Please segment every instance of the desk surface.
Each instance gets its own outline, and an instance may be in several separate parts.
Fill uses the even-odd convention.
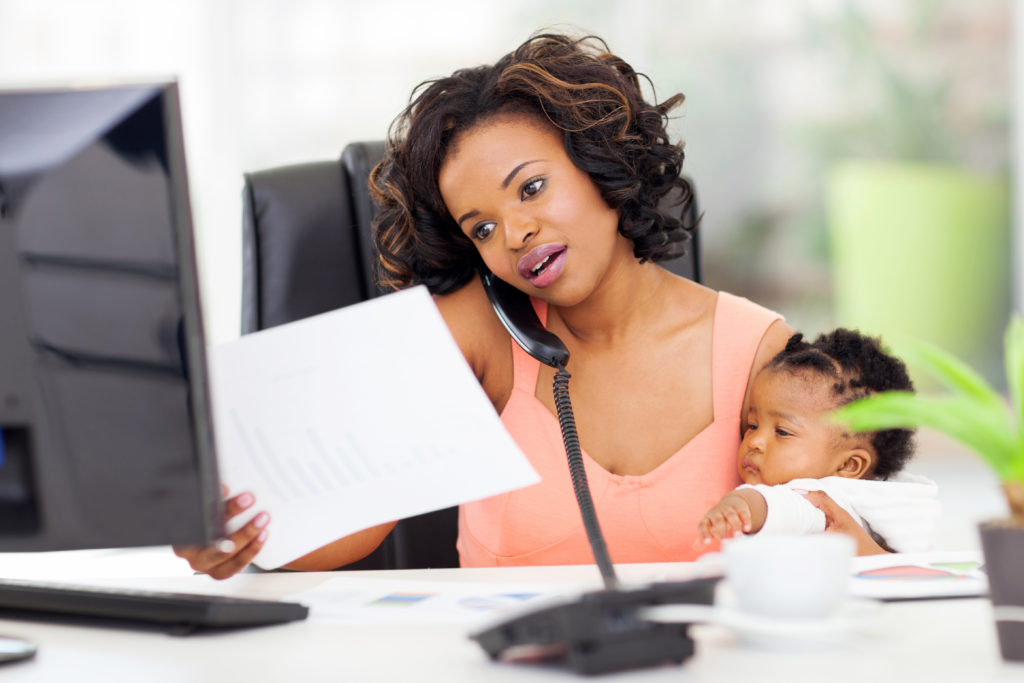
[[[317,617],[316,608],[305,622],[238,631],[178,637],[134,630],[0,619],[0,634],[18,635],[35,641],[40,649],[34,660],[0,666],[3,683],[69,680],[84,683],[91,681],[203,682],[250,681],[375,681],[442,680],[448,681],[569,680],[577,676],[556,668],[492,663],[466,635],[470,627],[464,623],[345,622]],[[605,676],[600,679],[715,681],[748,679],[763,683],[800,680],[858,681],[989,681],[1024,680],[1024,665],[1005,664],[1000,658],[988,600],[973,598],[884,604],[864,627],[852,630],[837,644],[764,649],[742,643],[731,630],[706,624],[693,628],[698,653],[682,666]],[[243,574],[220,584],[202,576],[110,581],[120,585],[286,599],[293,594],[379,579],[419,585],[426,581],[442,586],[534,583],[597,586],[599,579],[594,566],[430,571]],[[618,568],[622,578],[636,581],[691,577],[694,565],[632,565]]]

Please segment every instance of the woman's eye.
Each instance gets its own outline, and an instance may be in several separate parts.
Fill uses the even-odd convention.
[[[486,240],[493,232],[495,228],[495,223],[491,222],[485,222],[477,225],[472,228],[471,233],[472,238],[478,241]]]
[[[524,199],[535,195],[543,189],[545,183],[544,178],[537,177],[528,181],[522,186],[521,193]]]

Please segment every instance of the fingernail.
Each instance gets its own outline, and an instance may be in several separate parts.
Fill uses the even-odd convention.
[[[253,523],[256,528],[262,528],[266,526],[269,522],[270,518],[268,512],[262,512],[254,519]]]
[[[251,506],[254,502],[254,497],[250,492],[246,492],[239,495],[236,502],[240,507],[245,508]]]
[[[268,531],[269,530],[265,529],[259,533],[256,539],[257,541],[261,543],[263,542],[267,539],[268,535]]]
[[[232,540],[228,539],[222,539],[216,543],[216,547],[218,551],[222,553],[227,554],[231,553],[235,548],[235,544]]]

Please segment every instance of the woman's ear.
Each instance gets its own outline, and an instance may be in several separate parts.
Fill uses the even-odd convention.
[[[836,476],[858,479],[867,478],[873,469],[873,457],[867,449],[863,448],[854,448],[847,451],[836,472]]]

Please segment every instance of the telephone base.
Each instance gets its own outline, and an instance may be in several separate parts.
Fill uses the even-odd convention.
[[[643,617],[644,608],[667,604],[687,604],[710,605],[714,598],[714,588],[720,577],[711,577],[682,582],[661,583],[634,590],[611,589],[586,593],[572,601],[542,607],[512,617],[469,635],[496,661],[562,664],[579,674],[590,675],[669,664],[680,664],[694,654],[694,643],[688,632],[690,623],[668,623],[648,620]]]

